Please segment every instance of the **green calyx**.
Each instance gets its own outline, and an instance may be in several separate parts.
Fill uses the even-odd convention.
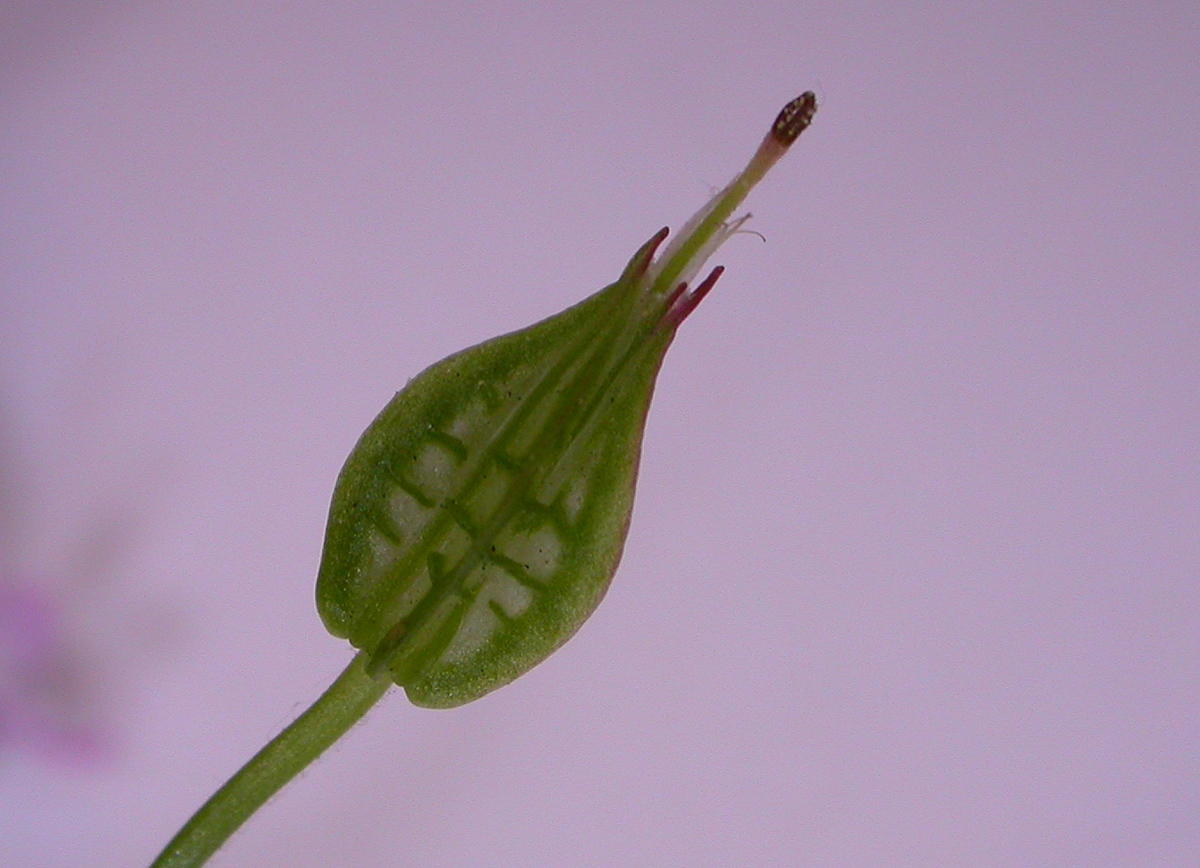
[[[365,433],[342,471],[335,493],[318,582],[318,607],[329,630],[370,653],[369,671],[387,671],[416,704],[443,707],[465,703],[511,680],[548,655],[578,629],[603,596],[621,553],[632,502],[644,420],[656,373],[676,327],[662,316],[646,317],[635,296],[649,260],[642,253],[618,282],[568,310],[530,328],[475,346],[427,369],[398,394]]]
[[[328,629],[368,654],[367,673],[390,676],[418,706],[449,707],[467,702],[509,682],[541,661],[575,633],[603,597],[620,558],[630,517],[645,418],[659,367],[677,328],[715,283],[719,268],[693,289],[687,286],[709,256],[747,218],[727,218],[811,118],[816,104],[808,93],[785,108],[746,169],[704,207],[656,260],[655,254],[668,233],[660,231],[635,254],[619,280],[568,310],[523,330],[474,346],[426,369],[389,403],[360,439],[343,468],[334,492],[317,586],[317,606]]]

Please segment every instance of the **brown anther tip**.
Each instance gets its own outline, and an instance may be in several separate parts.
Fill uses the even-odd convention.
[[[771,133],[776,140],[786,147],[791,145],[800,134],[809,126],[817,109],[816,93],[808,91],[791,101],[781,110],[772,127]]]

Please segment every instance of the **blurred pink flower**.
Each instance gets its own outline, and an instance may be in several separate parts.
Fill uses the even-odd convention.
[[[0,753],[28,746],[57,758],[72,761],[95,761],[107,740],[93,708],[91,689],[82,664],[66,632],[62,609],[50,595],[32,583],[5,577],[0,582]]]

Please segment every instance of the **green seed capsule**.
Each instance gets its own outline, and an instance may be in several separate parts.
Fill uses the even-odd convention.
[[[317,587],[317,605],[328,630],[368,653],[371,674],[387,672],[418,706],[449,707],[465,703],[513,680],[548,656],[579,628],[603,597],[619,560],[629,522],[645,418],[658,369],[679,325],[719,278],[719,267],[694,289],[687,286],[712,252],[747,219],[727,220],[751,188],[807,126],[817,105],[809,92],[784,108],[748,167],[696,214],[670,246],[654,257],[668,232],[662,229],[635,254],[618,281],[571,308],[526,329],[472,347],[426,369],[398,393],[363,435],[341,471],[333,496]]]

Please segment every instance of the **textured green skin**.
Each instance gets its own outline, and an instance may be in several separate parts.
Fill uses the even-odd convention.
[[[664,303],[647,298],[641,279],[653,247],[649,244],[634,257],[621,280],[567,310],[530,327],[472,347],[426,369],[399,392],[365,432],[341,472],[333,496],[317,586],[317,607],[329,631],[371,654],[371,671],[387,670],[415,704],[428,707],[456,707],[504,685],[542,661],[577,631],[603,597],[620,558],[629,522],[645,418],[657,373],[678,324],[664,317]],[[472,602],[489,575],[527,603],[514,617],[502,603],[492,601],[476,623],[495,624],[480,643],[446,659]],[[553,543],[538,577],[505,553],[513,545],[536,560],[545,550],[528,541],[539,532]],[[405,527],[395,527],[396,496],[416,518]],[[373,548],[383,538],[388,560],[381,568]],[[411,590],[421,581],[431,585],[422,595]],[[435,459],[421,465],[422,453]],[[413,485],[414,474],[427,482]]]

